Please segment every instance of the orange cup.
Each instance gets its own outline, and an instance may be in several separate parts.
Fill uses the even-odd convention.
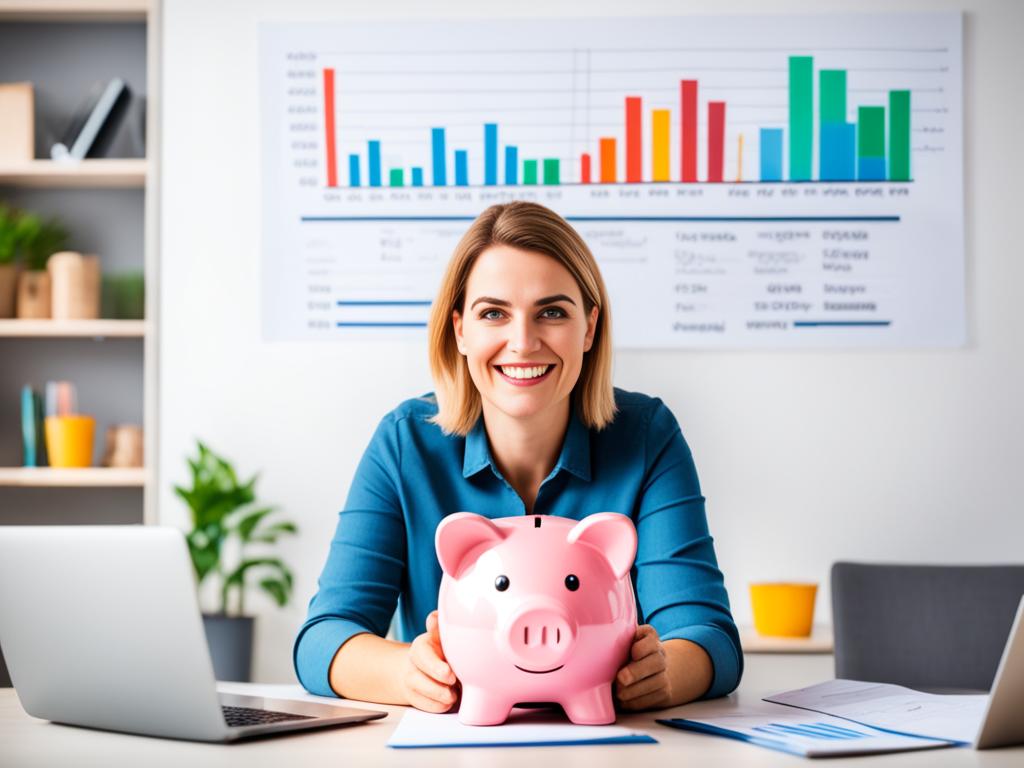
[[[759,634],[766,636],[797,637],[807,637],[811,635],[817,586],[813,583],[756,583],[750,585],[750,594],[755,628]]]
[[[50,466],[64,468],[80,468],[92,466],[95,425],[95,417],[84,415],[67,415],[63,416],[50,416],[45,418],[45,431],[47,452]]]

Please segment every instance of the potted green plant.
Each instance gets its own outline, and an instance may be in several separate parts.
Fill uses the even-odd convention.
[[[255,486],[259,475],[242,482],[230,462],[213,451],[201,441],[197,441],[199,456],[187,459],[191,474],[191,487],[174,486],[175,493],[189,506],[192,526],[186,538],[199,587],[211,577],[218,583],[219,605],[216,613],[204,613],[203,618],[217,680],[250,680],[254,617],[245,614],[245,597],[250,577],[258,578],[256,584],[280,606],[286,605],[292,593],[293,574],[283,561],[267,552],[282,535],[297,533],[297,526],[289,521],[272,521],[268,519],[278,511],[275,506],[263,506],[256,501]],[[247,550],[256,545],[264,550],[259,556],[249,557]],[[231,543],[234,553],[231,564],[226,563],[225,550]]]
[[[14,318],[19,268],[19,258],[29,237],[33,234],[35,223],[15,209],[0,202],[0,318]]]
[[[68,237],[67,231],[61,223],[55,219],[43,220],[33,214],[23,214],[21,218],[22,238],[21,247],[25,269],[18,277],[17,308],[17,317],[23,319],[38,319],[50,317],[51,284],[49,275],[46,271],[47,261],[52,254],[65,249]]]

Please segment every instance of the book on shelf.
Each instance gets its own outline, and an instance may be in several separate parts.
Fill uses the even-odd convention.
[[[51,159],[58,161],[73,161],[91,157],[102,156],[110,144],[126,112],[131,96],[130,88],[122,78],[114,77],[101,89],[95,89],[71,119],[60,140],[51,146]]]
[[[31,386],[26,385],[22,390],[21,407],[23,455],[23,466],[28,467],[44,467],[48,465],[45,447],[43,400],[39,393],[35,392]]]

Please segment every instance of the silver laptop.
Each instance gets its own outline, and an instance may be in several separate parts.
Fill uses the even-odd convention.
[[[200,615],[191,565],[183,534],[178,529],[146,526],[0,526],[0,642],[19,701],[28,714],[55,722],[115,731],[210,742],[228,742],[256,736],[385,718],[385,712],[323,704],[218,694]]]
[[[991,688],[986,708],[975,744],[976,748],[981,749],[1020,744],[1024,744],[1024,660],[1024,597],[1022,597]]]

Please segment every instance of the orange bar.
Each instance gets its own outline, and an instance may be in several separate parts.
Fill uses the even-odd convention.
[[[666,182],[670,180],[670,173],[669,169],[670,163],[669,137],[670,127],[670,111],[666,109],[654,109],[652,113],[652,182]]]
[[[601,183],[616,183],[616,138],[602,138],[599,140],[600,148],[600,179]]]
[[[642,98],[629,96],[625,98],[626,120],[626,183],[638,183],[642,181]]]
[[[742,132],[738,138],[738,165],[736,182],[742,182],[743,178],[743,158],[744,138]]]
[[[334,80],[335,70],[331,68],[324,68],[323,74],[324,108],[325,125],[327,180],[327,187],[337,187],[337,169],[335,127],[335,87]]]
[[[581,183],[588,184],[591,182],[591,156],[588,152],[581,155]]]

